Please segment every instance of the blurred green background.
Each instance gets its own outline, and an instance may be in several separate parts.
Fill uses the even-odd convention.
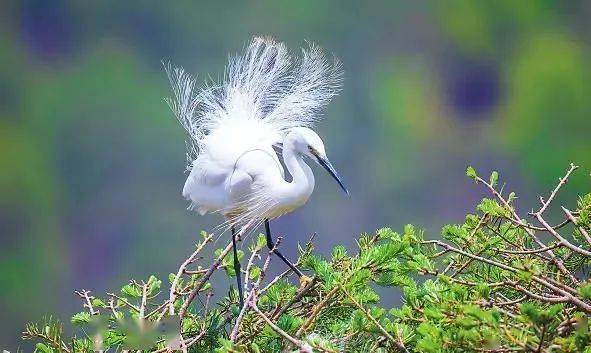
[[[346,69],[344,91],[330,105],[318,129],[326,144],[328,153],[346,181],[353,195],[346,199],[329,178],[317,168],[317,189],[307,206],[271,224],[275,232],[286,236],[283,249],[293,257],[297,243],[317,231],[319,251],[326,252],[336,244],[351,245],[356,234],[388,225],[400,230],[405,223],[415,223],[437,238],[441,224],[458,222],[484,192],[463,176],[468,163],[484,174],[495,168],[521,196],[519,204],[531,208],[538,193],[547,191],[571,161],[583,166],[562,201],[573,202],[575,190],[588,192],[591,161],[591,1],[373,1],[369,2],[315,1],[168,2],[132,1],[2,1],[0,5],[0,348],[16,352],[23,323],[52,313],[65,320],[81,308],[72,290],[86,288],[100,293],[116,289],[130,278],[144,278],[152,272],[165,277],[184,259],[201,229],[211,230],[221,219],[188,212],[180,193],[184,181],[185,135],[162,99],[170,93],[161,61],[170,61],[203,78],[221,75],[229,53],[239,52],[252,35],[272,35],[295,51],[309,39],[340,58]],[[219,283],[218,295],[227,289],[227,283]],[[384,297],[396,303],[396,293]]]

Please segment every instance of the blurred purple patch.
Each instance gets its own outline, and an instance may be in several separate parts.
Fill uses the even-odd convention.
[[[65,1],[26,0],[21,2],[20,7],[20,28],[23,41],[31,52],[45,60],[53,59],[61,54],[69,52],[72,48],[73,44],[72,35],[75,21]]]
[[[458,112],[457,117],[467,120],[479,120],[487,118],[491,116],[490,114],[499,103],[501,92],[501,87],[498,69],[492,65],[479,62],[469,62],[461,61],[455,64],[447,78],[446,89],[448,102],[453,109]]]

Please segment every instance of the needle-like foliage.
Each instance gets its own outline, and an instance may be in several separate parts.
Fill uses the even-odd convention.
[[[84,329],[78,337],[66,339],[58,322],[51,320],[25,328],[24,338],[37,340],[36,352],[89,352],[101,349],[111,352],[131,349],[148,352],[184,351],[189,352],[568,352],[591,352],[591,333],[588,322],[591,312],[591,282],[588,277],[591,261],[591,194],[582,195],[573,209],[559,208],[564,220],[550,226],[545,214],[554,207],[556,196],[577,167],[572,165],[548,196],[540,199],[539,208],[521,216],[515,206],[516,194],[503,192],[498,186],[499,176],[495,171],[485,180],[469,167],[466,174],[491,193],[477,205],[475,213],[467,215],[464,223],[442,227],[442,239],[426,239],[423,232],[408,224],[400,233],[387,228],[360,236],[353,251],[337,245],[328,257],[314,252],[312,239],[301,249],[298,264],[314,275],[314,279],[302,286],[295,285],[287,273],[271,278],[267,276],[269,264],[276,258],[267,250],[264,236],[254,239],[247,252],[240,254],[244,265],[245,306],[238,308],[236,291],[232,290],[214,303],[209,279],[214,270],[224,271],[230,277],[236,276],[232,260],[227,256],[232,244],[216,252],[217,260],[206,266],[200,263],[200,253],[211,245],[212,236],[205,233],[194,251],[170,277],[167,286],[155,277],[143,282],[132,282],[101,300],[86,291],[77,292],[86,309],[72,317],[72,322]],[[403,303],[393,308],[384,308],[384,296],[392,298],[400,295]]]

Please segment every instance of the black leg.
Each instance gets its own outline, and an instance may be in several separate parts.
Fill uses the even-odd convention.
[[[274,254],[276,254],[283,262],[287,264],[289,268],[295,272],[298,276],[298,277],[302,277],[303,275],[301,271],[296,267],[288,260],[276,249],[274,249],[274,243],[271,236],[269,221],[265,219],[265,226],[267,245],[270,250],[273,250]]]
[[[233,227],[231,228],[232,236],[233,247],[234,259],[234,268],[236,273],[238,293],[239,293],[240,308],[242,308],[244,305],[243,290],[242,286],[241,273],[241,267],[238,256],[237,244],[236,241],[235,228]]]

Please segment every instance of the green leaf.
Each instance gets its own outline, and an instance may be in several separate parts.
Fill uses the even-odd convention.
[[[481,202],[476,208],[483,213],[487,213],[493,216],[504,217],[508,217],[509,211],[502,206],[496,201],[488,198],[483,198]]]
[[[493,171],[490,176],[490,177],[489,181],[492,186],[496,186],[498,181],[499,176],[497,171]]]
[[[262,234],[259,234],[256,241],[257,247],[262,249],[263,248],[267,245],[266,236]]]
[[[279,319],[277,322],[277,326],[289,333],[294,332],[300,327],[303,322],[303,319],[298,317],[287,314],[283,314]]]
[[[589,283],[582,284],[578,289],[578,292],[583,298],[587,300],[591,300],[591,282],[587,282]]]
[[[540,315],[539,309],[537,307],[535,303],[529,302],[525,302],[520,305],[520,310],[521,314],[531,322],[537,322],[538,319]]]
[[[335,246],[332,251],[332,261],[334,262],[338,261],[342,259],[347,255],[347,251],[345,247],[343,246]]]
[[[54,351],[53,349],[42,343],[37,343],[35,347],[35,353],[53,353]]]
[[[90,323],[91,317],[90,313],[86,312],[82,312],[75,314],[71,319],[71,323],[75,325],[84,325]]]
[[[94,298],[92,301],[92,305],[97,308],[105,308],[106,306],[106,305],[103,300],[102,300],[98,298]]]
[[[514,192],[510,192],[507,199],[508,203],[510,203],[517,199],[516,193]]]
[[[128,297],[139,298],[142,294],[142,290],[136,285],[131,283],[126,285],[121,289],[122,294],[123,294]]]
[[[466,175],[470,178],[475,180],[477,176],[475,169],[472,166],[468,166],[466,170]]]
[[[150,276],[147,284],[148,286],[147,291],[148,295],[152,295],[156,293],[160,288],[162,283],[162,281],[152,275],[153,276]]]
[[[250,268],[249,277],[251,280],[255,280],[259,278],[261,273],[261,268],[260,268],[257,266],[253,266]]]

